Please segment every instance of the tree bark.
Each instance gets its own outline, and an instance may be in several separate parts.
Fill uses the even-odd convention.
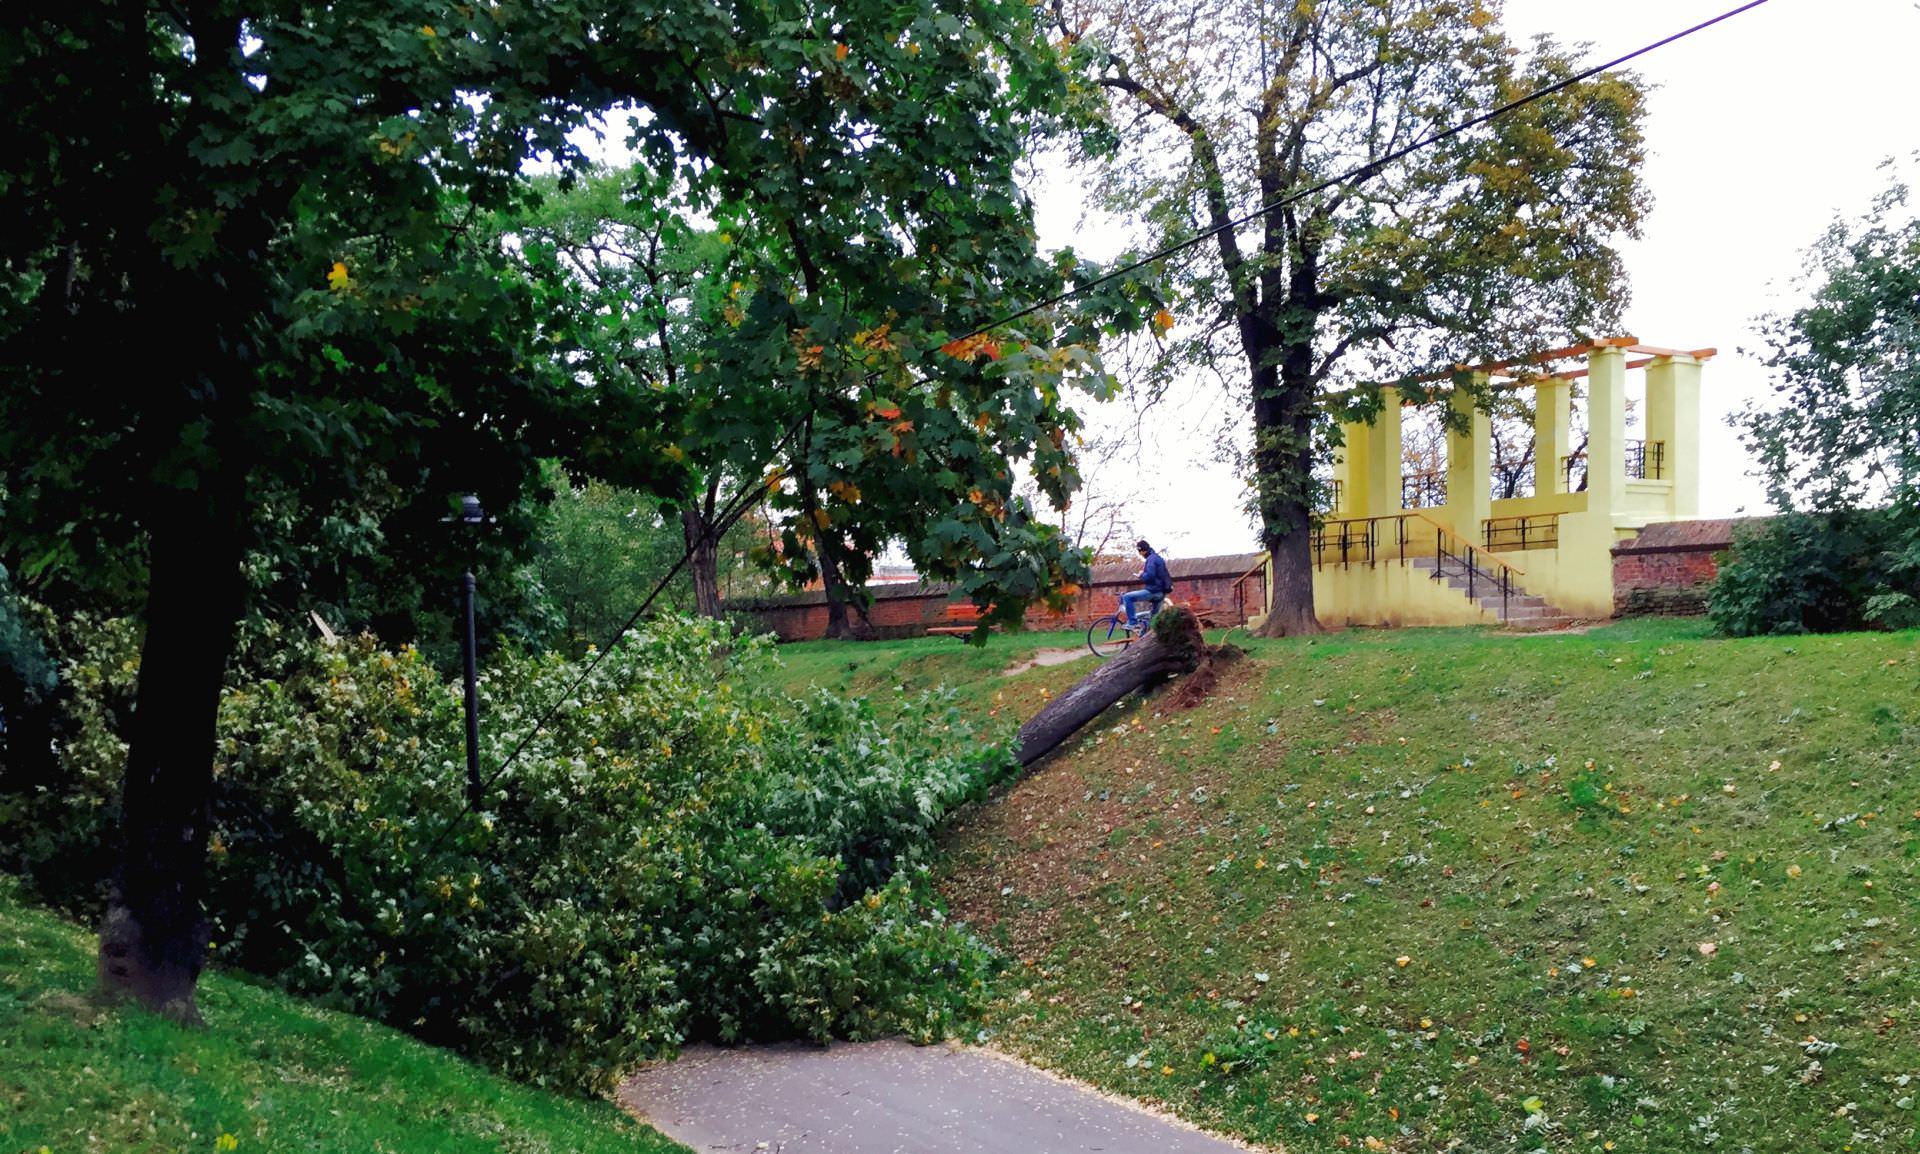
[[[180,490],[159,497],[149,525],[150,576],[144,640],[122,803],[122,845],[101,930],[97,980],[108,997],[129,997],[147,1009],[179,1021],[199,1023],[194,989],[205,960],[209,933],[202,911],[217,710],[225,668],[233,649],[245,592],[241,574],[241,528],[229,493]]]
[[[1048,704],[1021,726],[1017,738],[1021,767],[1031,767],[1094,718],[1123,697],[1173,675],[1196,669],[1206,649],[1195,615],[1174,605],[1157,614],[1148,633],[1121,654],[1078,682]]]
[[[1242,320],[1243,340],[1253,372],[1256,482],[1260,488],[1261,536],[1269,557],[1268,612],[1257,633],[1265,637],[1293,636],[1323,632],[1313,605],[1312,511],[1309,502],[1313,460],[1312,420],[1316,389],[1311,338],[1280,341],[1276,327],[1256,315]],[[1310,334],[1315,319],[1311,311],[1296,309],[1298,326]],[[1309,292],[1313,273],[1309,264],[1295,275],[1306,278]],[[1272,364],[1272,351],[1285,348],[1279,365]]]
[[[683,531],[689,554],[689,570],[694,592],[694,604],[697,614],[718,620],[721,615],[720,595],[717,570],[718,540],[712,529],[712,502],[711,497],[704,507],[688,506],[682,510]]]
[[[850,592],[831,549],[824,541],[817,541],[817,555],[827,601],[828,619],[826,638],[845,640],[856,637],[847,612]]]

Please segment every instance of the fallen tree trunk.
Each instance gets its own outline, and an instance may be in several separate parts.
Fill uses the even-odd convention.
[[[1148,633],[1124,652],[1066,690],[1021,726],[1018,735],[1019,757],[1023,768],[1031,766],[1124,696],[1174,675],[1193,671],[1205,654],[1205,643],[1194,614],[1171,605],[1156,616]]]

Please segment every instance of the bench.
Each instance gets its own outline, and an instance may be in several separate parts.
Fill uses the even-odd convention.
[[[966,637],[974,633],[980,616],[980,609],[970,602],[959,602],[948,606],[944,615],[949,624],[929,627],[926,632],[931,635]]]

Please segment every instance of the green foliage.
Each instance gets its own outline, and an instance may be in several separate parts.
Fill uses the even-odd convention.
[[[1731,636],[1841,631],[1870,627],[1905,628],[1915,623],[1920,580],[1920,519],[1899,507],[1873,510],[1784,514],[1737,533],[1732,560],[1721,568],[1710,593],[1709,617],[1718,632]]]
[[[605,644],[681,558],[687,544],[680,518],[650,494],[591,480],[581,485],[563,484],[553,498],[523,575],[532,585],[526,599],[539,621],[538,640],[576,656],[589,645]],[[752,547],[755,522],[744,519],[717,543],[717,577],[724,591],[743,577],[739,560]],[[688,611],[694,607],[690,576],[684,569],[664,589],[655,609]]]
[[[419,1154],[471,1154],[476,1150],[565,1151],[575,1154],[688,1154],[608,1101],[583,1101],[516,1084],[382,1026],[217,973],[202,983],[199,1001],[207,1026],[188,1030],[135,1009],[102,1007],[92,997],[96,962],[89,933],[22,902],[11,880],[0,876],[0,1080],[8,1110],[0,1116],[0,1146],[10,1151],[222,1151],[231,1135],[234,1150],[354,1154],[383,1149]]]
[[[1353,386],[1352,417],[1370,417],[1380,403],[1377,385],[1442,367],[1544,350],[1617,325],[1626,294],[1615,238],[1636,235],[1648,198],[1638,178],[1645,89],[1630,73],[1587,79],[1483,126],[1265,215],[1257,209],[1343,173],[1374,167],[1382,156],[1575,73],[1572,54],[1545,37],[1524,51],[1499,29],[1497,5],[1411,0],[1355,0],[1275,5],[1247,0],[1074,0],[1054,6],[1060,35],[1085,42],[1124,139],[1098,170],[1106,206],[1141,221],[1153,246],[1194,243],[1167,265],[1171,357],[1158,358],[1152,384],[1163,388],[1196,363],[1225,375],[1251,413],[1253,437],[1234,446],[1253,482],[1251,502],[1268,546],[1306,531],[1317,492],[1312,471],[1338,443],[1320,394],[1329,387]],[[1306,548],[1297,542],[1282,564],[1301,566]],[[1286,605],[1270,621],[1311,609]]]
[[[1776,375],[1772,405],[1751,405],[1734,420],[1759,461],[1771,500],[1780,508],[1830,512],[1884,501],[1907,506],[1920,505],[1920,223],[1909,206],[1909,189],[1896,179],[1858,221],[1836,220],[1809,252],[1803,282],[1811,291],[1811,302],[1789,314],[1762,317],[1759,325],[1769,353],[1766,363]]]
[[[55,671],[35,631],[26,618],[20,601],[10,582],[6,568],[0,565],[0,684],[18,687],[23,695],[38,696],[51,692],[57,683]]]
[[[663,618],[628,638],[500,779],[477,816],[460,817],[464,775],[458,692],[414,651],[387,652],[364,638],[329,649],[281,640],[258,676],[234,680],[221,700],[209,901],[218,958],[325,1003],[376,1016],[541,1084],[599,1086],[640,1057],[670,1052],[686,1038],[944,1036],[978,997],[990,959],[969,935],[942,920],[923,882],[933,829],[944,815],[1011,769],[1004,746],[980,743],[943,696],[903,699],[884,721],[868,705],[822,697],[800,704],[751,688],[752,673],[771,659],[763,643],[732,637],[720,624]],[[26,835],[27,877],[42,892],[82,905],[112,833],[118,764],[112,718],[103,708],[85,717],[65,788],[4,812],[6,838]],[[505,658],[482,681],[486,766],[500,767],[539,710],[576,678],[578,663],[550,655]],[[117,634],[107,629],[66,660],[73,685],[104,684],[129,669]]]

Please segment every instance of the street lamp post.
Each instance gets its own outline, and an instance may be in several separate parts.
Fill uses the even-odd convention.
[[[464,573],[462,581],[462,609],[464,624],[464,691],[468,804],[476,809],[481,805],[483,788],[480,776],[478,742],[479,737],[477,691],[475,608],[476,579],[470,566]],[[478,496],[468,495],[461,498],[461,520],[468,525],[479,525],[485,519]]]

